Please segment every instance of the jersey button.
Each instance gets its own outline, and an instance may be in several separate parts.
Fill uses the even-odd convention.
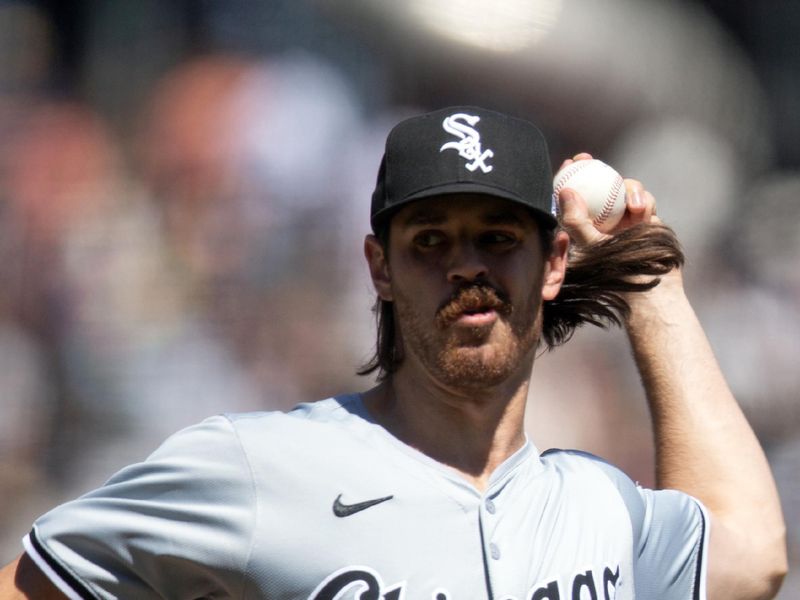
[[[489,547],[490,551],[490,555],[492,559],[497,560],[499,560],[501,555],[500,556],[500,551],[498,547],[494,543],[490,543]]]
[[[487,511],[491,514],[495,514],[496,512],[496,507],[492,500],[491,499],[487,499],[485,505]]]

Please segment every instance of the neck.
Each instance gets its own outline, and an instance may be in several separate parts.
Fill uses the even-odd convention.
[[[401,441],[459,472],[479,490],[485,490],[492,472],[525,443],[524,414],[530,374],[530,368],[496,387],[474,390],[448,388],[429,378],[417,378],[403,367],[388,380],[364,394],[364,403],[376,421]]]

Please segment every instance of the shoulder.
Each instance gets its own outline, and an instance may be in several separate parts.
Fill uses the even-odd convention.
[[[610,482],[622,496],[630,508],[634,508],[636,513],[643,519],[656,508],[661,517],[665,518],[678,516],[687,513],[704,513],[704,508],[698,500],[682,491],[669,489],[652,489],[644,487],[635,482],[621,469],[604,459],[584,451],[552,449],[541,453],[541,462],[559,471],[587,475],[591,473],[600,474]]]
[[[275,411],[260,411],[241,413],[227,413],[220,415],[228,420],[237,427],[252,423],[261,426],[277,425],[281,426],[294,424],[300,426],[301,423],[343,423],[353,419],[362,419],[366,416],[358,394],[345,394],[311,402],[307,402],[299,404],[287,412]]]
[[[545,466],[576,482],[574,485],[580,486],[581,493],[589,494],[597,501],[603,496],[614,502],[622,502],[629,515],[635,540],[640,536],[647,512],[647,508],[639,485],[635,482],[621,469],[604,459],[590,453],[578,450],[550,449],[541,454],[541,459]]]
[[[229,433],[240,437],[243,442],[247,440],[254,435],[263,442],[270,442],[278,445],[289,443],[298,435],[333,435],[337,432],[347,431],[370,425],[370,423],[357,394],[338,396],[298,405],[288,412],[269,411],[242,413],[229,413],[210,418],[211,425],[217,424],[222,434],[224,429]],[[228,424],[223,424],[222,419]]]
[[[572,477],[578,480],[582,478],[590,480],[599,476],[608,481],[624,500],[634,516],[642,520],[649,517],[654,508],[658,508],[657,512],[664,518],[683,514],[703,511],[703,505],[691,496],[678,490],[662,489],[656,490],[644,487],[630,478],[623,470],[602,458],[587,452],[576,450],[551,449],[541,453],[541,459],[545,467],[560,473],[565,477]]]
[[[159,447],[142,462],[129,465],[114,475],[103,487],[105,491],[135,482],[138,486],[150,482],[169,485],[186,489],[188,493],[197,493],[197,488],[205,482],[225,481],[230,490],[234,481],[239,481],[239,487],[249,487],[252,476],[253,459],[262,460],[261,456],[282,457],[295,445],[300,445],[320,434],[315,429],[343,418],[339,413],[346,412],[347,396],[342,399],[333,398],[301,406],[287,413],[272,411],[222,414],[213,416],[176,432],[164,440]]]
[[[707,534],[707,513],[702,503],[693,497],[679,490],[646,488],[635,482],[618,467],[599,457],[583,451],[553,449],[542,453],[541,459],[545,467],[559,473],[562,478],[573,480],[575,486],[579,486],[581,493],[594,495],[592,500],[599,501],[600,488],[613,489],[613,494],[624,503],[630,518],[634,536],[638,541],[637,552],[642,553],[646,547],[658,549],[654,553],[661,557],[664,547],[671,548],[686,543],[702,545],[702,540]]]
[[[628,493],[636,488],[637,484],[621,469],[599,456],[584,451],[569,449],[549,449],[540,455],[541,459],[545,466],[560,472],[574,476],[582,475],[587,476],[594,475],[604,477],[621,492]]]
[[[227,439],[230,443],[240,436],[257,432],[261,438],[269,434],[285,437],[286,430],[294,432],[298,430],[335,426],[346,427],[365,422],[366,416],[357,394],[332,397],[317,401],[299,404],[288,412],[278,411],[259,411],[235,413],[223,413],[211,416],[197,423],[184,428],[167,437],[159,450],[165,448],[175,448],[185,444],[190,444],[201,447],[213,443],[223,442]]]
[[[212,417],[193,427],[178,433],[173,440],[168,440],[165,446],[174,447],[176,443],[190,443],[196,447],[201,438],[208,438],[203,443],[211,447],[215,445],[210,438],[215,438],[220,444],[238,452],[250,470],[257,469],[270,469],[291,460],[291,464],[298,465],[300,460],[314,461],[328,454],[332,448],[348,449],[361,448],[366,438],[375,439],[375,426],[366,413],[358,394],[332,397],[322,400],[300,404],[288,412],[268,411],[241,413],[230,413]]]

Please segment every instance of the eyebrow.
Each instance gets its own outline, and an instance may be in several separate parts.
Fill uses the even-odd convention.
[[[492,213],[481,216],[481,221],[489,225],[507,225],[524,226],[524,221],[517,213],[509,211],[502,211],[504,212]]]
[[[402,223],[406,226],[427,226],[440,225],[446,222],[447,218],[444,212],[421,209],[411,213]]]

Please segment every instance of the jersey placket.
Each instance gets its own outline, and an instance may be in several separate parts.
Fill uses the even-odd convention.
[[[513,539],[519,532],[519,517],[527,511],[520,503],[526,501],[519,494],[521,484],[533,477],[537,477],[542,469],[536,448],[529,442],[498,468],[493,475],[489,486],[480,499],[479,520],[486,580],[489,597],[498,600],[523,600],[527,595],[529,568],[526,566],[531,557],[519,552],[526,544],[514,543]]]
[[[508,592],[520,583],[508,580],[504,575],[514,570],[506,563],[510,560],[524,560],[523,557],[517,557],[513,556],[508,545],[504,543],[502,536],[503,529],[500,525],[504,518],[509,517],[505,513],[505,507],[514,486],[513,480],[517,470],[510,470],[501,478],[488,488],[481,498],[479,512],[479,522],[483,547],[484,564],[487,587],[489,598],[506,599],[512,600]]]

